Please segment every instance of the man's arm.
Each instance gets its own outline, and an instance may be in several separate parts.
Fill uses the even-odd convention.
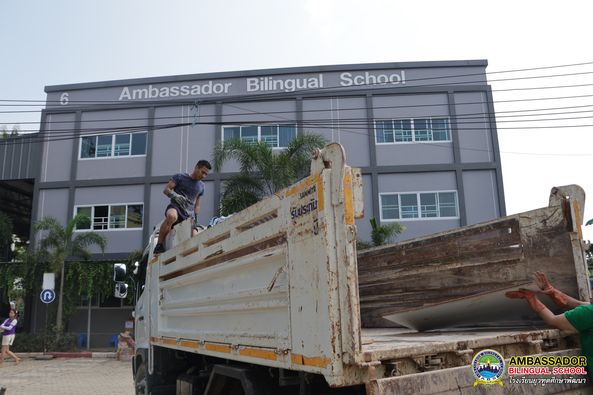
[[[201,195],[196,198],[194,209],[194,212],[196,216],[196,218],[200,211],[200,205]]]
[[[170,198],[173,191],[176,186],[176,184],[174,180],[172,178],[166,185],[163,191],[163,192],[166,196]]]
[[[544,272],[536,271],[534,274],[535,281],[542,293],[548,295],[558,306],[566,308],[573,308],[582,305],[587,305],[591,303],[588,301],[581,301],[574,298],[560,291],[553,286],[548,279]]]
[[[183,207],[187,206],[190,202],[188,198],[175,192],[174,189],[176,187],[176,183],[172,178],[166,185],[163,191],[163,193],[173,201],[179,205]]]
[[[549,325],[557,329],[573,332],[577,332],[576,328],[568,321],[564,314],[556,315],[553,313],[539,300],[534,292],[529,290],[520,288],[518,291],[511,291],[504,294],[511,299],[525,299],[536,314]]]

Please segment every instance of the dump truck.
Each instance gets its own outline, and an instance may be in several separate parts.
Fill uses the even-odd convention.
[[[480,350],[494,350],[507,359],[512,356],[577,356],[580,352],[577,336],[544,326],[522,301],[504,299],[504,291],[531,283],[531,272],[544,270],[558,288],[579,299],[591,298],[581,228],[585,193],[577,186],[554,188],[547,207],[386,246],[357,251],[355,219],[363,217],[362,175],[360,169],[348,167],[342,146],[333,142],[313,155],[310,176],[193,236],[190,220],[178,224],[170,234],[166,252],[154,257],[152,253],[158,234],[152,234],[140,266],[141,293],[134,312],[136,352],[132,362],[136,394],[365,394],[369,395],[459,393],[488,390],[492,393],[581,393],[585,380],[583,376],[546,385],[499,383],[485,388],[478,386],[471,365]]]

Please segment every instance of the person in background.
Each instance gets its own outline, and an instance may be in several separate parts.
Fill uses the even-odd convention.
[[[184,173],[175,174],[168,182],[163,191],[164,194],[172,200],[167,207],[165,213],[165,218],[160,227],[158,241],[154,249],[153,254],[159,254],[165,252],[164,243],[166,236],[170,231],[172,227],[193,215],[195,228],[198,224],[198,216],[200,209],[200,199],[204,192],[204,184],[202,181],[209,173],[211,166],[209,162],[205,160],[200,160],[197,163],[191,175]]]
[[[545,273],[539,271],[534,273],[535,281],[542,293],[548,295],[557,306],[564,308],[572,308],[562,314],[557,315],[550,311],[538,298],[536,293],[530,290],[522,288],[516,291],[511,291],[506,293],[507,297],[513,299],[525,299],[535,313],[539,315],[541,319],[554,328],[571,332],[579,332],[582,353],[587,359],[587,370],[589,378],[593,380],[593,305],[588,301],[581,301],[569,296],[552,286]]]
[[[135,355],[135,343],[130,332],[127,328],[124,332],[120,333],[118,337],[118,347],[116,353],[116,360],[120,360],[121,354],[125,348],[129,347],[131,351],[131,355]]]
[[[7,354],[14,359],[17,365],[21,362],[21,359],[16,356],[9,348],[14,342],[17,322],[17,314],[16,310],[11,308],[9,312],[9,316],[0,326],[1,331],[2,329],[2,345],[0,359],[0,367],[3,366],[4,360]]]

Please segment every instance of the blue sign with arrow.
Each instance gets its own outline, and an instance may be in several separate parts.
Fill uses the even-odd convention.
[[[41,291],[40,298],[43,303],[47,304],[52,303],[55,299],[55,294],[54,290],[50,289],[45,289]]]

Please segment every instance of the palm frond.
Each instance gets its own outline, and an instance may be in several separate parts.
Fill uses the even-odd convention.
[[[236,159],[239,163],[242,172],[253,172],[257,165],[258,161],[258,145],[261,143],[249,143],[236,138],[225,141],[217,145],[214,150],[214,165],[216,172],[221,170],[223,163],[231,159]]]
[[[265,196],[265,188],[262,179],[253,177],[246,174],[238,174],[225,182],[223,187],[224,189],[221,196],[221,215],[227,215],[239,211],[255,203]]]
[[[101,251],[104,252],[106,245],[106,239],[101,235],[97,233],[93,232],[86,232],[76,236],[72,242],[72,255],[79,256],[88,259],[90,256],[90,252],[88,251],[88,247],[95,245],[101,248]]]

